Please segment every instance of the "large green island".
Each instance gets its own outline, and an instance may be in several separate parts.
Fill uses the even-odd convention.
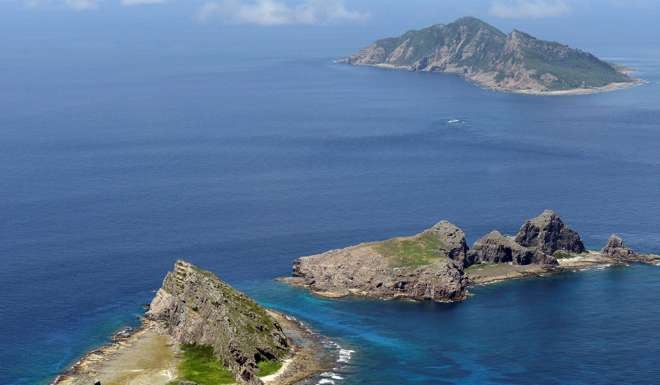
[[[642,82],[629,76],[629,71],[604,61],[589,53],[555,42],[538,39],[517,29],[508,34],[474,17],[465,17],[448,24],[438,24],[419,30],[409,31],[400,36],[382,39],[352,55],[338,61],[345,64],[428,72],[440,72],[457,74],[474,83],[487,88],[502,91],[541,95],[565,95],[604,92],[634,86]]]

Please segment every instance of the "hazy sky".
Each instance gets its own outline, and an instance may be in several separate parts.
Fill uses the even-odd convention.
[[[477,16],[507,32],[515,27],[542,38],[564,42],[581,48],[607,51],[608,46],[657,46],[660,35],[660,3],[656,0],[0,0],[0,32],[6,40],[0,48],[9,49],[43,39],[59,46],[70,44],[107,44],[120,42],[125,45],[151,43],[156,44],[180,41],[215,41],[228,49],[263,49],[287,52],[303,48],[330,56],[368,43],[374,39],[437,23],[444,23],[465,15]]]

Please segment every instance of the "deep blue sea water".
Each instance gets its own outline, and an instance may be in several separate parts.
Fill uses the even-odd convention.
[[[545,208],[555,209],[581,234],[590,248],[600,248],[610,233],[619,232],[634,248],[660,253],[660,51],[621,48],[603,51],[637,69],[651,83],[628,91],[577,97],[533,97],[484,91],[452,76],[356,68],[333,64],[332,58],[314,53],[226,57],[220,51],[198,57],[181,46],[172,55],[138,51],[129,57],[113,58],[103,52],[72,64],[66,50],[53,56],[48,52],[10,51],[0,64],[0,263],[0,385],[44,384],[89,349],[104,343],[115,329],[132,323],[177,258],[183,257],[211,270],[264,303],[297,316],[344,347],[355,351],[336,384],[650,384],[659,381],[660,267],[644,266],[598,270],[476,288],[472,299],[460,304],[323,300],[271,281],[289,273],[294,258],[360,242],[417,232],[444,218],[464,228],[472,241],[494,228],[510,233]]]

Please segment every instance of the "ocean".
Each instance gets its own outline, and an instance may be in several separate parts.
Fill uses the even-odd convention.
[[[656,331],[660,318],[660,266],[636,266],[587,271],[476,288],[465,303],[442,304],[354,299],[325,300],[275,282],[274,277],[289,275],[294,258],[361,242],[418,232],[445,218],[465,229],[471,242],[493,229],[513,234],[524,221],[551,207],[579,232],[589,248],[598,249],[616,231],[635,249],[660,253],[660,52],[620,47],[601,49],[603,55],[636,68],[648,84],[625,91],[574,97],[535,97],[486,91],[449,75],[413,73],[338,65],[317,50],[284,54],[224,56],[221,51],[197,55],[193,47],[180,46],[159,55],[134,49],[135,55],[112,59],[106,51],[71,64],[66,50],[56,54],[15,50],[0,63],[0,134],[0,294],[0,385],[44,385],[87,351],[105,342],[122,326],[133,325],[175,260],[182,257],[210,270],[264,304],[293,314],[342,347],[342,358],[333,376],[317,380],[325,384],[649,384],[660,378],[660,349]]]

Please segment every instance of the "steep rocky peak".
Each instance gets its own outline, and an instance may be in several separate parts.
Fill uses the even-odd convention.
[[[601,253],[607,256],[621,259],[626,260],[634,257],[638,254],[636,252],[626,246],[622,238],[616,234],[612,234],[609,238],[606,245],[601,251]]]
[[[459,41],[463,41],[475,39],[482,40],[489,40],[493,39],[496,41],[501,42],[505,40],[506,36],[503,32],[493,26],[473,17],[464,17],[446,25],[443,32],[451,39],[459,39]]]
[[[500,231],[496,230],[492,230],[481,239],[504,239],[506,238]]]
[[[290,345],[279,324],[260,306],[250,298],[222,281],[212,273],[180,260],[175,263],[173,271],[169,272],[151,304],[147,316],[162,323],[169,334],[180,344],[194,344],[211,346],[217,358],[231,369],[240,383],[261,384],[257,376],[257,365],[261,360],[282,359],[290,353]]]
[[[536,217],[531,219],[530,222],[540,227],[546,226],[552,223],[559,223],[563,225],[563,222],[559,216],[555,211],[549,209],[545,209],[541,214]]]
[[[462,27],[473,29],[485,29],[493,32],[497,32],[499,34],[503,35],[505,34],[493,26],[475,17],[470,16],[466,16],[458,19],[453,22],[448,24],[447,26]]]
[[[612,234],[608,239],[606,246],[607,247],[614,247],[616,248],[621,247],[625,247],[625,245],[623,239],[617,234]]]
[[[511,33],[508,35],[508,39],[513,40],[522,41],[533,40],[537,40],[536,38],[529,34],[516,29],[513,29]]]
[[[521,228],[516,236],[515,241],[523,246],[537,248],[543,252],[551,255],[556,251],[560,250],[579,253],[584,252],[585,248],[578,233],[567,227],[558,215],[553,210],[546,210],[538,216],[527,221]]]

